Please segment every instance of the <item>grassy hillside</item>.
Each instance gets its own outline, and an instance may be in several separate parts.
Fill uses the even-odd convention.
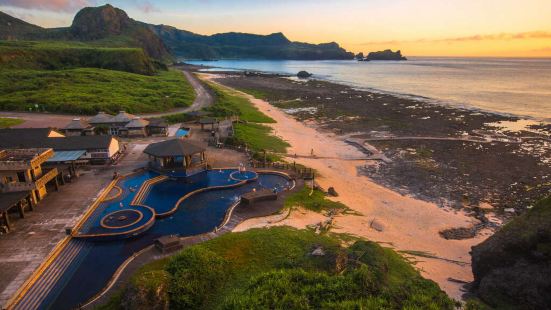
[[[174,257],[154,262],[145,266],[134,275],[125,291],[103,308],[110,309],[165,306],[174,309],[454,309],[454,304],[434,282],[425,279],[395,252],[368,241],[358,241],[348,248],[342,247],[336,238],[316,234],[311,231],[280,227],[268,229],[255,229],[241,233],[231,233],[210,241],[185,249]],[[319,246],[325,254],[318,256],[310,254]]]
[[[79,42],[51,41],[0,41],[0,69],[37,69],[54,70],[83,67],[108,69],[148,75],[153,75],[159,67],[147,57],[143,50],[138,48],[112,48],[100,47]]]
[[[133,113],[166,111],[172,108],[189,106],[193,101],[195,96],[193,89],[180,71],[160,71],[158,75],[148,76],[118,71],[90,68],[79,68],[62,70],[0,70],[0,110],[18,110],[23,111],[34,110],[52,112],[61,112],[81,114],[93,114],[99,111],[104,111],[114,113],[123,110]]]

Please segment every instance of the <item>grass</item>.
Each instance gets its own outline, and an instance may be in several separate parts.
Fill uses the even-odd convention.
[[[15,70],[0,70],[0,109],[5,110],[63,112],[61,113],[94,114],[100,111],[114,113],[123,110],[132,113],[161,112],[177,107],[185,107],[191,105],[195,97],[194,89],[179,71],[160,71],[156,76],[149,76],[118,71],[92,68],[79,68],[63,70],[31,70],[27,69]]]
[[[0,116],[0,128],[7,128],[21,124],[25,121],[24,120],[15,118],[1,118]]]
[[[277,137],[272,135],[272,129],[264,125],[250,123],[246,124],[239,123],[235,125],[235,136],[238,140],[246,142],[249,148],[256,152],[260,152],[264,150],[280,153],[284,153],[289,145],[288,143]]]
[[[208,84],[215,94],[216,98],[215,105],[204,110],[212,113],[212,116],[218,117],[235,116],[239,116],[240,120],[255,123],[276,123],[273,119],[259,111],[248,99],[237,93],[212,82],[208,82]]]
[[[340,240],[328,235],[319,235],[307,230],[301,230],[285,227],[266,229],[253,229],[246,232],[226,234],[220,237],[185,249],[172,258],[155,262],[145,266],[136,273],[122,294],[111,300],[108,309],[122,308],[121,300],[131,300],[138,304],[165,304],[174,309],[375,309],[453,309],[454,303],[439,288],[434,282],[422,278],[417,271],[395,252],[368,241],[358,241],[348,248],[342,247]],[[326,255],[316,257],[310,254],[316,247],[322,247]]]
[[[5,69],[14,69],[55,70],[85,67],[90,68],[101,68],[141,74],[151,75],[163,67],[148,58],[141,48],[104,47],[96,46],[80,42],[54,41],[0,41],[0,68]]]
[[[286,208],[299,207],[310,210],[315,212],[319,212],[333,210],[350,210],[347,206],[339,202],[337,202],[327,199],[325,193],[320,190],[316,189],[312,191],[311,189],[305,186],[299,191],[287,197],[284,204]]]

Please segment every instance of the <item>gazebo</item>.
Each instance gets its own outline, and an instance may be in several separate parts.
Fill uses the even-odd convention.
[[[205,148],[189,141],[178,138],[150,144],[145,148],[144,153],[149,155],[149,167],[154,170],[173,176],[187,176],[206,170],[207,162],[205,152]]]

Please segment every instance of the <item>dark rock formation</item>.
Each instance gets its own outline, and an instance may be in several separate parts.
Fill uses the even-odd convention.
[[[491,237],[482,243],[472,248],[472,267],[475,280],[473,284],[473,289],[483,301],[494,307],[510,307],[524,309],[551,309],[551,197],[541,201],[523,215],[513,220]]]
[[[77,13],[69,30],[74,39],[84,41],[90,41],[103,39],[107,39],[114,36],[123,36],[127,38],[132,42],[131,45],[142,47],[149,56],[156,59],[165,59],[171,56],[161,39],[143,23],[133,20],[122,10],[108,4],[98,7],[88,7],[81,10]]]
[[[369,60],[407,60],[407,58],[403,56],[402,55],[400,50],[393,52],[389,49],[387,49],[387,50],[375,52],[370,52],[367,57],[366,59]]]
[[[337,197],[338,195],[337,191],[333,188],[335,187],[329,187],[328,190],[328,194],[334,197]]]
[[[301,71],[297,73],[297,77],[302,78],[308,78],[312,76],[312,74],[306,71]]]
[[[362,52],[358,53],[355,57],[355,59],[359,61],[363,61],[365,57],[363,53],[364,52]]]

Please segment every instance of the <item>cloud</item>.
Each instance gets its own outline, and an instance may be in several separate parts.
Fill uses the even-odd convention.
[[[135,3],[138,9],[145,13],[160,12],[160,9],[148,1],[139,1]]]
[[[26,9],[33,9],[55,11],[73,12],[87,6],[92,6],[96,5],[96,0],[0,0],[0,5]]]
[[[545,31],[533,31],[529,32],[511,33],[487,34],[480,34],[469,36],[454,37],[437,39],[424,39],[406,40],[402,41],[398,40],[378,41],[373,41],[361,43],[361,45],[365,45],[384,44],[390,45],[400,43],[450,43],[457,42],[480,41],[484,41],[499,40],[504,41],[513,40],[536,39],[551,39],[551,32]]]

